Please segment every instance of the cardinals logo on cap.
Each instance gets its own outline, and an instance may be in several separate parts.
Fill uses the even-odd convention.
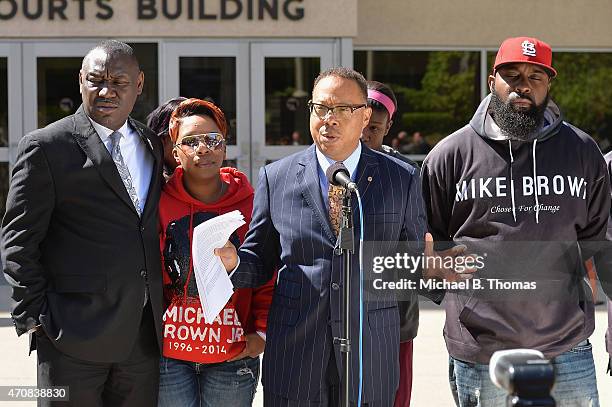
[[[535,44],[527,40],[526,40],[521,43],[522,51],[523,55],[532,57],[536,57],[536,51]]]
[[[550,75],[553,77],[557,75],[556,71],[552,66],[552,49],[548,44],[536,38],[528,37],[516,37],[504,40],[500,46],[494,63],[493,74],[497,71],[500,66],[513,63],[526,63],[538,65],[546,68]]]

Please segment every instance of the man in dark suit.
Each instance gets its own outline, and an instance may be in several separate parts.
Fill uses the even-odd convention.
[[[162,293],[157,225],[157,209],[162,179],[161,146],[155,134],[129,117],[138,95],[142,92],[144,77],[131,46],[112,40],[100,43],[84,57],[79,78],[83,104],[74,114],[26,135],[21,139],[11,181],[3,223],[2,250],[5,277],[13,287],[12,317],[18,334],[31,333],[31,349],[38,349],[38,387],[68,386],[70,406],[151,406],[157,403],[158,367],[161,336]],[[39,398],[39,405],[54,404],[52,400]]]
[[[310,130],[315,144],[304,151],[266,166],[260,171],[250,229],[239,251],[239,264],[231,276],[235,287],[259,286],[269,280],[274,270],[278,269],[278,278],[270,311],[263,367],[264,400],[266,406],[337,406],[342,367],[340,349],[332,338],[341,337],[342,257],[335,252],[338,216],[331,216],[338,204],[333,187],[329,185],[324,171],[334,162],[343,162],[360,191],[363,203],[365,240],[383,242],[423,241],[426,222],[421,198],[419,178],[416,169],[396,159],[371,150],[360,142],[361,132],[368,123],[372,110],[366,105],[367,93],[365,80],[362,75],[348,68],[334,68],[320,74],[315,81],[310,108]],[[382,296],[364,303],[363,356],[363,402],[369,406],[393,406],[399,375],[399,314],[395,297]],[[351,358],[350,401],[356,404],[358,397],[358,346],[359,342],[358,297],[351,294]],[[234,270],[238,261],[235,250],[227,245],[216,251],[228,270]],[[353,259],[352,287],[359,287],[358,249]],[[355,216],[355,235],[358,240],[359,222]]]

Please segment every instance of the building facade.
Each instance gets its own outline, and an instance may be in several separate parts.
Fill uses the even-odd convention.
[[[228,139],[228,163],[246,172],[254,182],[260,166],[302,149],[311,143],[306,105],[315,76],[322,70],[336,65],[353,66],[366,77],[390,84],[398,96],[399,106],[387,143],[402,147],[418,131],[430,146],[468,121],[482,97],[488,93],[486,82],[498,44],[508,36],[531,35],[549,42],[555,51],[553,62],[560,74],[553,84],[553,95],[570,121],[591,133],[605,150],[612,139],[612,88],[605,86],[612,75],[612,3],[608,0],[518,0],[511,2],[432,0],[426,2],[409,0],[0,0],[0,206],[3,213],[10,169],[19,139],[26,133],[73,112],[81,105],[77,77],[83,55],[101,39],[117,38],[133,45],[145,74],[145,88],[133,114],[141,121],[159,104],[175,96],[211,98],[225,110],[232,128]],[[424,151],[405,150],[422,160]]]

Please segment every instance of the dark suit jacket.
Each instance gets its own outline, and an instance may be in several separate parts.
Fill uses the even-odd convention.
[[[342,373],[341,358],[338,346],[332,346],[332,338],[341,336],[342,257],[334,253],[336,238],[332,232],[319,184],[318,166],[314,145],[306,150],[268,165],[261,170],[255,195],[253,215],[249,231],[239,251],[241,264],[231,278],[236,287],[258,286],[268,281],[278,266],[279,272],[268,321],[266,348],[263,364],[263,384],[265,390],[290,399],[319,401],[321,388],[327,385],[325,372],[331,350],[335,350],[338,371]],[[365,240],[389,242],[391,246],[403,240],[423,240],[426,225],[418,175],[414,167],[363,146],[355,178],[362,196],[365,221]],[[363,352],[364,402],[376,401],[376,405],[392,405],[399,379],[399,315],[395,295],[364,301],[364,339]],[[352,359],[351,400],[356,401],[358,385],[358,287],[359,283],[358,246],[353,261],[351,308]],[[355,216],[355,235],[359,230],[358,216]]]
[[[58,349],[69,356],[88,361],[111,362],[124,360],[129,354],[137,338],[143,307],[145,283],[148,287],[160,345],[161,339],[162,292],[157,224],[158,204],[162,180],[161,161],[161,145],[156,135],[143,125],[131,119],[129,123],[140,135],[154,159],[152,178],[142,219],[138,216],[108,151],[100,139],[81,106],[76,113],[26,135],[20,140],[17,160],[13,170],[3,223],[2,252],[5,276],[13,288],[12,316],[18,335],[23,334],[39,323]]]
[[[411,292],[407,296],[409,300],[398,302],[400,317],[400,341],[405,342],[413,340],[417,336],[419,321],[419,305],[417,292]],[[406,157],[391,147],[386,145],[382,145],[382,152],[387,154],[414,167],[420,174],[420,168],[418,164],[412,160]]]

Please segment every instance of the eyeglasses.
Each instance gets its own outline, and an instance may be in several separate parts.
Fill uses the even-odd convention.
[[[177,144],[175,144],[175,147],[179,147],[188,152],[194,152],[202,144],[212,151],[221,150],[225,145],[225,141],[224,136],[220,133],[213,132],[207,133],[194,135],[190,135],[185,137]]]
[[[357,105],[340,105],[332,107],[310,101],[308,103],[308,107],[311,114],[315,114],[318,118],[324,120],[330,113],[335,116],[339,120],[348,119],[357,109],[364,108],[368,105],[365,104]]]

